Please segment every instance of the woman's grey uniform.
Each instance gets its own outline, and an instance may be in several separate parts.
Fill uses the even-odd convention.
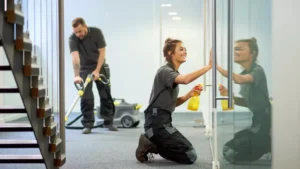
[[[180,74],[177,72],[172,64],[168,63],[160,68],[157,72],[155,77],[151,95],[150,99],[150,103],[148,107],[145,111],[145,123],[144,125],[146,136],[156,145],[158,153],[164,158],[168,160],[179,162],[179,163],[190,164],[197,160],[197,156],[195,150],[193,146],[172,124],[172,113],[175,109],[178,96],[179,90],[178,84],[174,84],[175,78]]]

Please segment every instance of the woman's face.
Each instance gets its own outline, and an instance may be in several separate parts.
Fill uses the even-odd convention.
[[[181,43],[177,43],[176,46],[174,53],[172,54],[172,58],[173,62],[182,63],[184,63],[186,60],[187,52],[185,46]]]
[[[236,42],[234,48],[234,60],[236,63],[251,62],[252,62],[252,58],[253,59],[249,45],[247,42]]]

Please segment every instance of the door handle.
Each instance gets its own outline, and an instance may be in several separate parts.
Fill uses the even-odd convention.
[[[228,65],[227,63],[228,69],[228,97],[217,98],[217,47],[217,41],[216,32],[217,34],[216,27],[216,2],[217,1],[213,0],[212,28],[212,52],[213,60],[212,73],[213,77],[212,81],[213,87],[213,108],[217,108],[217,100],[228,100],[228,108],[233,108],[233,14],[234,0],[228,0],[228,28],[227,26],[228,32],[228,37],[227,41],[228,45]]]
[[[204,0],[204,11],[203,15],[204,13],[203,17],[204,15],[203,22],[204,27],[203,30],[203,41],[204,39],[203,44],[204,44],[203,57],[203,64],[204,64],[203,66],[207,65],[206,64],[206,56],[207,52],[206,54],[207,50],[206,52],[207,44],[207,40],[206,42],[207,38],[206,36],[207,32],[207,0]],[[204,74],[204,87],[203,91],[206,91],[206,87],[208,86],[207,83],[207,74]]]
[[[228,0],[228,108],[233,108],[233,28],[234,28],[233,24],[234,14],[234,0]]]

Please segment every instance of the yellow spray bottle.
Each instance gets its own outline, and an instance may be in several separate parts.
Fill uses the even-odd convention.
[[[198,93],[196,92],[194,92],[192,97],[190,99],[188,103],[188,110],[195,111],[197,111],[199,109],[200,103],[200,97]],[[201,89],[197,86],[196,88],[199,90]],[[199,86],[202,86],[200,83]]]
[[[233,102],[232,108],[229,108],[228,105],[228,100],[221,100],[222,110],[224,111],[233,110],[234,108],[234,99]],[[221,85],[222,84],[219,84],[219,88]]]

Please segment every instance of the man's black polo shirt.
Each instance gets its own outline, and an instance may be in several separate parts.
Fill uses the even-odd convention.
[[[106,47],[106,44],[105,39],[102,32],[99,28],[93,27],[88,27],[88,32],[87,36],[83,39],[82,40],[78,39],[74,33],[70,36],[69,40],[69,44],[70,52],[78,51],[79,52],[80,62],[80,69],[83,70],[92,70],[96,69],[98,61],[99,54],[99,50],[98,49]]]

